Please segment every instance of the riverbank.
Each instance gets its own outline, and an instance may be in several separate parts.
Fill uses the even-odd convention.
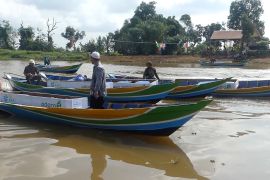
[[[11,60],[15,59],[20,60],[26,60],[30,59],[41,60],[46,56],[50,57],[52,60],[63,61],[79,61],[88,60],[89,58],[88,53],[82,52],[70,52],[66,51],[62,52],[58,52],[54,51],[55,52],[34,51],[16,50],[12,50],[0,49],[0,60]],[[182,55],[179,56],[175,55],[152,55],[146,56],[148,55],[136,56],[112,56],[102,55],[102,61],[107,62],[120,62],[118,63],[125,62],[139,62],[137,61],[143,62],[152,61],[156,63],[177,63],[175,62],[184,63],[194,63],[198,61],[199,57],[200,56]]]
[[[102,55],[102,62],[107,63],[115,64],[132,65],[144,65],[146,62],[151,61],[153,62],[154,66],[173,66],[176,64],[198,64],[200,57],[199,55],[151,55],[129,56],[112,56]],[[19,50],[12,50],[0,49],[0,60],[25,60],[34,59],[38,61],[43,61],[41,60],[46,56],[50,57],[51,61],[89,61],[88,53],[82,52],[66,52],[68,51],[58,52],[29,51]],[[270,68],[270,57],[266,57],[264,58],[255,58],[251,59],[249,63],[252,67],[254,65],[257,67]]]
[[[145,56],[102,56],[102,62],[114,64],[134,65],[144,65],[146,62],[151,61],[154,65],[155,66],[168,66],[179,63],[184,63],[189,64],[198,63],[198,61],[200,58],[199,56],[183,55],[147,55],[149,56],[143,55]]]

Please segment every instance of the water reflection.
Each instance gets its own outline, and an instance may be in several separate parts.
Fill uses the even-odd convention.
[[[9,119],[9,122],[0,120],[6,127],[10,126],[12,131],[13,127],[10,121],[19,126],[29,130],[29,133],[24,133],[20,134],[16,133],[12,136],[6,136],[0,133],[0,137],[6,139],[0,143],[0,147],[5,146],[0,152],[0,156],[4,154],[14,160],[20,162],[24,161],[24,167],[32,167],[36,172],[28,171],[27,177],[35,177],[35,179],[43,177],[49,177],[54,179],[59,176],[70,177],[70,171],[77,170],[77,178],[82,179],[118,179],[122,177],[132,177],[132,179],[139,179],[143,178],[150,179],[155,179],[167,177],[180,178],[205,179],[196,173],[190,161],[184,152],[168,138],[127,135],[127,134],[75,129],[71,127],[55,127],[50,125],[39,123],[23,123],[15,119]],[[13,173],[14,174],[6,173],[7,176],[16,177],[16,175],[22,175],[20,171],[24,169],[21,165],[14,168],[5,166],[5,170],[10,172],[11,168]],[[26,151],[28,148],[28,156],[15,156],[14,148],[20,151]],[[77,157],[85,160],[80,160],[83,164],[73,163]],[[69,149],[74,149],[79,156],[75,154]],[[85,173],[78,174],[83,169]],[[36,127],[34,130],[29,127]],[[32,146],[37,143],[39,146]],[[32,161],[35,156],[35,162]],[[75,164],[66,164],[70,162]],[[40,157],[36,157],[39,153]],[[2,157],[1,159],[7,159]]]

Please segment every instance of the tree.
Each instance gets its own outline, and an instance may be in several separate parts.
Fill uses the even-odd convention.
[[[243,28],[241,23],[243,15],[246,15],[259,31],[263,36],[264,32],[264,24],[261,20],[260,22],[260,18],[264,11],[260,0],[236,0],[232,2],[230,6],[230,14],[228,17],[228,28],[239,30]]]
[[[156,15],[155,6],[156,2],[152,1],[153,2],[149,2],[149,4],[148,4],[144,2],[143,2],[139,5],[135,11],[135,15],[134,16],[139,18],[144,21],[152,18]]]
[[[180,23],[183,24],[185,31],[184,37],[185,35],[184,41],[188,41],[192,49],[193,48],[198,44],[198,43],[202,41],[202,26],[197,26],[194,28],[192,23],[190,15],[186,14],[183,14],[180,19]]]
[[[243,14],[241,18],[242,32],[243,36],[242,38],[241,49],[243,49],[243,46],[245,42],[247,46],[248,44],[251,39],[251,37],[254,33],[254,26],[253,24],[246,14],[244,14],[244,16]]]
[[[180,21],[181,22],[183,23],[186,28],[186,30],[192,29],[193,28],[192,25],[191,19],[190,15],[186,14],[185,14],[181,16]]]
[[[58,22],[55,21],[53,17],[52,23],[50,23],[50,19],[48,17],[47,24],[47,35],[48,49],[51,50],[54,48],[52,35],[54,34],[53,32],[56,28],[57,30],[57,26],[56,26]]]
[[[210,45],[210,39],[214,31],[216,31],[225,30],[225,29],[222,24],[218,23],[211,23],[211,24],[204,27],[203,38],[204,36],[207,45]],[[215,45],[213,46],[217,47],[221,45],[218,40],[217,42],[216,40],[216,44],[211,43],[213,44],[211,45]]]
[[[169,36],[175,36],[180,35],[178,34],[184,35],[185,31],[185,30],[175,18],[175,16],[171,17],[170,15],[166,20],[167,27],[167,31],[166,35]]]
[[[105,36],[107,37],[104,37],[106,53],[108,54],[112,51],[113,51],[114,44],[113,40],[114,42],[114,36],[113,38],[114,34],[112,33],[107,33],[109,34]]]
[[[105,48],[105,39],[100,36],[98,36],[96,43],[96,47],[97,49],[96,50],[101,53],[103,53]]]
[[[88,42],[84,44],[80,43],[81,49],[83,52],[90,52],[97,51],[96,44],[95,40],[89,40]]]
[[[16,43],[15,39],[17,36],[16,32],[15,31],[10,25],[8,21],[2,20],[4,21],[0,22],[0,48],[7,49],[14,49],[15,47],[15,43]]]
[[[160,14],[156,14],[155,7],[155,2],[146,3],[142,2],[136,10],[134,16],[130,20],[126,20],[122,28],[114,33],[113,37],[114,43],[113,49],[118,52],[122,54],[130,54],[134,55],[141,54],[156,54],[158,49],[157,48],[155,42],[170,42],[175,44],[166,46],[168,50],[162,52],[170,54],[177,50],[177,44],[179,41],[179,35],[184,34],[184,29],[175,18],[174,16],[166,18]]]
[[[75,51],[76,47],[75,45],[78,40],[83,39],[85,35],[85,31],[83,31],[79,32],[79,31],[74,29],[73,27],[69,26],[67,27],[66,28],[65,33],[61,33],[62,37],[66,38],[66,39],[70,41],[66,44],[66,48],[69,49],[73,47]]]
[[[46,40],[46,36],[42,31],[41,29],[37,28],[36,36],[34,40],[31,43],[30,41],[30,45],[28,49],[28,50],[39,51],[48,51],[52,49],[49,49],[48,42]]]
[[[20,43],[19,48],[21,50],[31,50],[32,43],[34,38],[34,32],[32,27],[28,26],[29,27],[24,27],[22,22],[20,29],[19,27],[18,32],[20,36],[19,43]]]

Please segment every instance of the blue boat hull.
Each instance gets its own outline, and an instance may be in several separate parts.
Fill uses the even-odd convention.
[[[124,126],[119,125],[115,125],[111,126],[112,125],[105,126],[107,125],[101,125],[103,126],[98,125],[82,123],[74,121],[69,121],[65,119],[52,116],[45,115],[38,112],[36,112],[19,108],[15,108],[12,106],[1,104],[0,107],[0,111],[8,112],[9,113],[17,117],[38,122],[44,122],[49,123],[60,124],[69,125],[81,128],[86,128],[103,130],[116,131],[120,131],[139,134],[144,134],[162,136],[171,134],[180,127],[182,126],[192,118],[196,113],[191,114],[172,121],[167,121],[154,124],[149,123],[151,124],[144,123],[136,125]]]

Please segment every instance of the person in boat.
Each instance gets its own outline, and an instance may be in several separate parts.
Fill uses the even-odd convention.
[[[44,61],[44,65],[51,65],[51,63],[49,57],[45,56],[43,60]]]
[[[216,60],[215,58],[211,58],[210,61],[211,64],[213,64],[217,61]]]
[[[143,75],[143,79],[158,79],[159,81],[159,77],[157,73],[155,68],[152,66],[152,62],[150,61],[149,60],[146,64],[146,68]]]
[[[32,58],[31,60],[30,58],[29,65],[26,66],[24,70],[24,74],[26,78],[27,82],[27,83],[32,84],[36,81],[37,81],[36,84],[40,84],[41,79],[41,75],[40,75],[38,70],[36,66],[35,68],[35,62]]]
[[[105,71],[100,61],[100,55],[99,53],[95,51],[90,54],[90,58],[93,65],[93,71],[91,84],[90,89],[90,108],[99,109],[103,109],[104,99],[105,94],[106,96],[106,78]]]

